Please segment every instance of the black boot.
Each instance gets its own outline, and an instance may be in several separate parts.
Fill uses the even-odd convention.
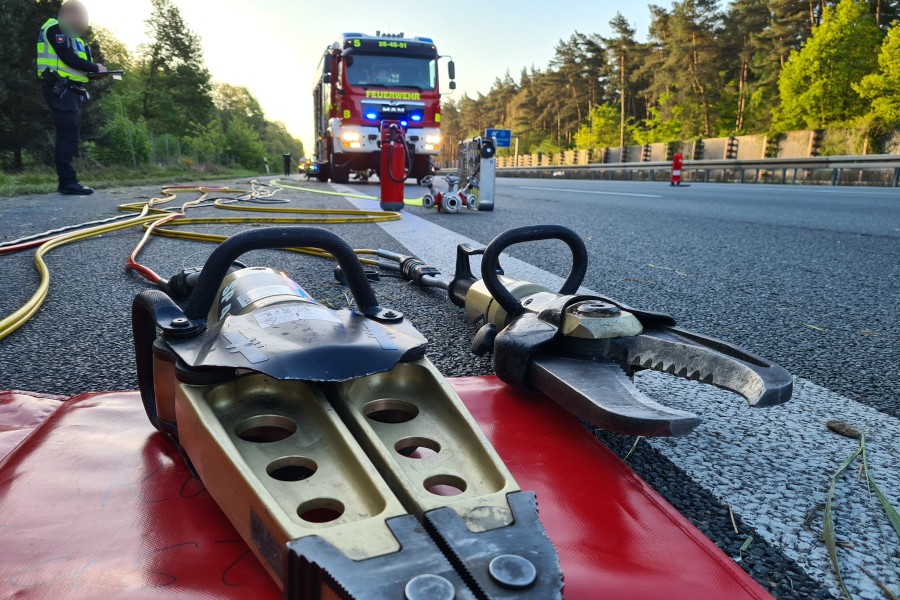
[[[58,187],[58,193],[65,195],[80,195],[84,196],[93,194],[95,192],[92,188],[84,186],[76,182],[77,183],[61,184]]]

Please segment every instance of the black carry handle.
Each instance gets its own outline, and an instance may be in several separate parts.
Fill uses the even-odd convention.
[[[212,253],[206,262],[186,306],[185,313],[188,318],[196,320],[205,318],[211,308],[222,282],[235,260],[243,254],[251,250],[306,247],[319,248],[333,255],[344,273],[353,296],[360,311],[365,315],[379,318],[381,312],[374,291],[370,285],[363,267],[353,249],[337,234],[319,227],[294,226],[290,227],[272,227],[250,230],[239,233],[222,242]]]
[[[571,229],[557,225],[541,225],[516,228],[502,233],[492,240],[485,249],[481,266],[483,280],[488,291],[504,310],[511,316],[517,316],[526,310],[500,281],[497,271],[501,253],[510,246],[518,243],[547,240],[560,240],[567,244],[572,253],[573,261],[571,271],[558,293],[566,295],[576,294],[585,277],[588,264],[587,250],[582,239]]]

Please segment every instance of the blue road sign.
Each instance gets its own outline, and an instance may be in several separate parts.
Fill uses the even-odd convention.
[[[485,137],[489,138],[493,137],[496,141],[496,146],[499,148],[508,148],[511,146],[512,136],[511,130],[507,129],[486,129]]]

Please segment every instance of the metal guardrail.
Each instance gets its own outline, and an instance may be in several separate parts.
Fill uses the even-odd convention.
[[[864,156],[841,156],[790,158],[775,158],[744,160],[727,159],[709,160],[686,160],[683,165],[683,179],[688,181],[778,183],[809,183],[839,185],[867,185],[900,187],[900,155],[868,155]],[[562,171],[563,177],[591,179],[615,179],[665,181],[669,179],[671,163],[667,161],[649,162],[603,163],[509,167],[498,166],[498,176],[551,177]]]

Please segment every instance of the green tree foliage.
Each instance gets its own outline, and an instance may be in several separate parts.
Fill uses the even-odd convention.
[[[101,130],[101,138],[103,143],[98,146],[97,157],[101,163],[109,165],[137,166],[149,162],[151,155],[151,149],[150,138],[146,123],[142,120],[134,122],[122,112],[110,117]]]
[[[621,14],[617,13],[609,24],[615,35],[609,38],[602,38],[602,42],[607,49],[609,60],[605,69],[601,70],[600,79],[608,84],[609,88],[618,96],[619,114],[616,120],[619,128],[616,141],[607,145],[623,145],[627,144],[625,124],[630,116],[638,119],[646,116],[646,103],[641,94],[642,87],[646,87],[647,82],[640,70],[640,66],[647,52],[635,39],[636,31]],[[610,100],[615,99],[611,95]]]
[[[246,88],[223,84],[214,85],[204,62],[199,37],[188,28],[177,6],[170,0],[152,0],[152,13],[147,22],[148,40],[135,55],[106,29],[94,28],[85,36],[92,47],[95,60],[112,69],[125,69],[126,75],[121,81],[103,80],[90,83],[93,100],[84,107],[82,133],[91,159],[105,165],[139,166],[149,163],[152,157],[151,133],[179,147],[183,162],[239,162],[242,166],[262,168],[263,158],[278,162],[283,151],[303,157],[303,145],[287,131],[283,124],[267,120],[258,99]],[[46,19],[57,14],[62,0],[0,0],[0,20],[4,25],[4,36],[0,36],[0,50],[5,58],[0,64],[0,166],[19,169],[28,161],[52,163],[52,121],[41,92],[41,83],[36,76],[35,45],[39,28]]]
[[[597,105],[591,111],[589,124],[583,125],[576,135],[576,146],[580,149],[620,146],[620,113],[616,108],[608,105]]]
[[[871,116],[881,121],[882,124],[891,127],[900,125],[900,26],[894,25],[890,30],[884,40],[878,59],[879,68],[877,72],[865,76],[859,83],[853,86],[860,96],[871,103]]]
[[[488,127],[511,127],[523,153],[691,140],[698,138],[816,127],[868,127],[876,121],[896,127],[896,107],[900,106],[898,73],[897,25],[889,25],[900,11],[900,0],[834,0],[732,0],[727,4],[714,0],[675,0],[669,8],[650,5],[650,24],[645,43],[624,16],[614,15],[608,36],[578,32],[558,42],[548,66],[523,69],[516,80],[507,72],[485,93],[446,102],[443,108],[443,128],[451,151],[458,139],[480,134]],[[889,35],[878,60],[878,46],[887,31]]]
[[[674,100],[670,94],[664,94],[659,100],[656,106],[650,106],[648,116],[644,121],[642,126],[631,125],[630,129],[636,143],[643,145],[655,143],[664,143],[675,142],[685,139],[683,117],[683,106],[672,106]],[[667,116],[666,118],[661,117],[664,111]]]
[[[0,37],[0,55],[3,59],[0,63],[0,152],[6,152],[7,166],[17,170],[23,167],[23,154],[25,150],[39,151],[41,144],[46,145],[48,113],[45,106],[40,83],[36,76],[37,71],[35,53],[38,32],[41,26],[49,17],[57,14],[61,0],[1,0],[0,5],[0,21],[3,25],[3,33]]]
[[[782,130],[797,128],[821,128],[831,123],[848,121],[867,112],[867,103],[855,88],[865,76],[873,72],[877,66],[877,55],[880,39],[880,33],[866,3],[860,0],[841,0],[835,9],[825,7],[820,24],[813,28],[811,36],[799,51],[793,51],[780,76],[779,83],[781,102],[777,126]]]
[[[762,36],[772,19],[768,0],[734,0],[729,11],[725,14],[723,37],[728,45],[727,53],[737,59],[725,64],[728,85],[720,106],[720,114],[724,112],[726,124],[733,125],[733,132],[744,133],[748,128],[748,123],[755,125],[764,122],[771,107],[769,103],[773,69],[765,54],[767,43]]]
[[[186,142],[194,151],[197,159],[201,162],[217,162],[225,145],[225,138],[221,121],[214,119],[204,124],[199,124],[195,123],[191,126],[190,131],[184,138]]]
[[[143,87],[141,98],[141,115],[155,131],[162,133],[180,134],[192,123],[205,122],[210,118],[212,109],[211,76],[204,64],[199,37],[187,27],[178,8],[169,0],[151,0],[152,12],[147,22],[149,42],[142,49],[143,60],[139,66]]]
[[[674,100],[673,106],[683,107],[688,135],[712,136],[719,130],[720,116],[714,112],[724,83],[721,76],[723,65],[720,39],[718,33],[722,18],[716,0],[684,0],[674,3],[668,18],[668,30],[667,51],[658,75],[676,74],[674,78],[666,82]]]
[[[246,120],[238,119],[229,119],[225,125],[223,150],[235,159],[241,165],[252,165],[261,163],[265,155],[265,148],[261,142],[258,134]]]

